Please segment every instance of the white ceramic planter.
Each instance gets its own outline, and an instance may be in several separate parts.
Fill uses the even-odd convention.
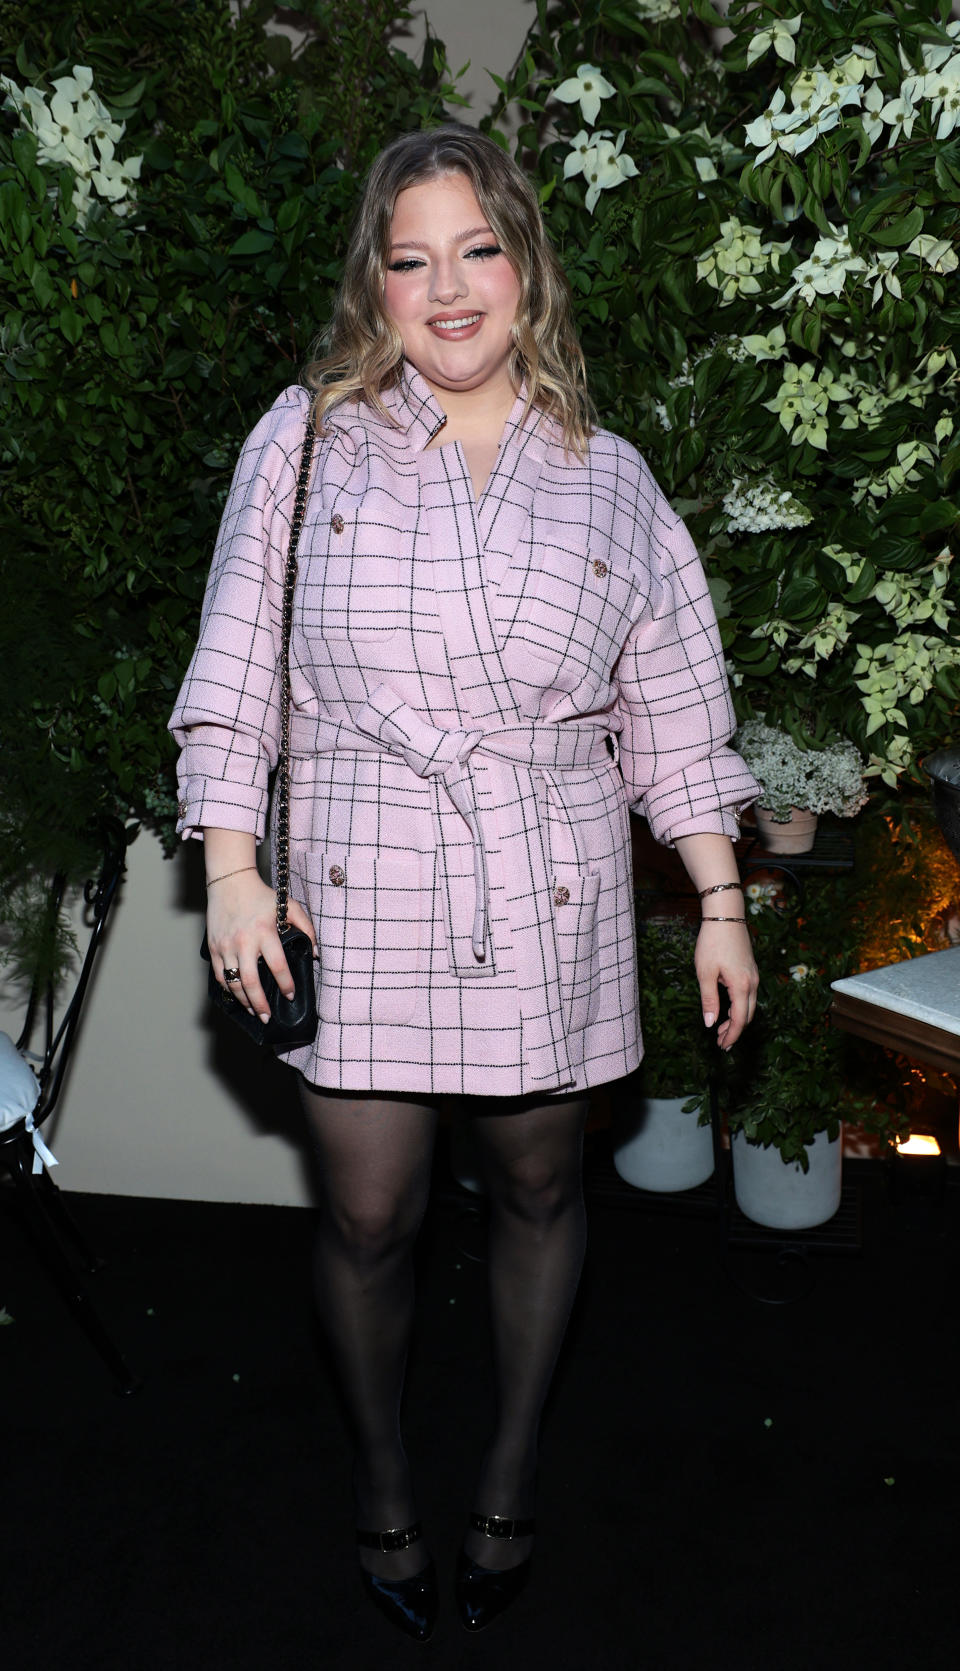
[[[786,822],[775,821],[769,812],[755,805],[754,813],[762,847],[772,853],[800,853],[810,851],[814,844],[818,822],[817,814],[798,808],[792,808],[790,820]]]
[[[639,1098],[630,1110],[618,1116],[614,1132],[614,1164],[619,1176],[632,1186],[654,1192],[671,1192],[694,1188],[706,1181],[714,1170],[712,1130],[709,1126],[699,1126],[697,1111],[686,1114],[681,1111],[687,1098]]]
[[[742,1212],[755,1223],[774,1229],[806,1229],[825,1222],[834,1216],[840,1204],[842,1180],[842,1130],[837,1139],[829,1140],[825,1132],[820,1132],[808,1148],[809,1170],[805,1173],[797,1162],[784,1164],[776,1147],[765,1148],[750,1142],[742,1132],[734,1133],[731,1142],[735,1197]]]

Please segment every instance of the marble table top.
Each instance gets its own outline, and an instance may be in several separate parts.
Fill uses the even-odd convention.
[[[833,990],[896,1013],[915,1018],[953,1034],[960,1035],[960,945],[943,951],[925,954],[881,968],[832,982]]]

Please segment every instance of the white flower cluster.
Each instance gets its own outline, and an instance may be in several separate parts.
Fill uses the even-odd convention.
[[[878,251],[870,262],[853,252],[847,226],[830,226],[830,235],[819,239],[810,256],[792,271],[790,288],[772,305],[779,308],[786,306],[798,296],[808,304],[814,303],[818,295],[842,295],[849,275],[859,283],[873,284],[872,303],[875,307],[887,293],[901,300],[902,289],[896,270],[900,260],[899,251]],[[946,274],[957,269],[958,257],[948,242],[921,233],[908,245],[905,253],[926,261],[937,273]]]
[[[780,388],[772,399],[763,403],[766,409],[776,414],[782,426],[791,437],[792,444],[797,445],[804,441],[821,450],[826,450],[829,402],[844,399],[846,391],[843,382],[827,367],[817,368],[814,362],[807,361],[798,365],[792,362],[785,366]]]
[[[901,49],[901,66],[905,73],[899,89],[891,99],[881,85],[876,53],[869,47],[855,46],[829,68],[819,63],[796,74],[787,91],[778,87],[766,111],[745,127],[746,140],[758,149],[757,164],[767,161],[778,149],[790,157],[800,155],[822,134],[836,127],[845,108],[858,116],[870,146],[889,130],[888,146],[912,136],[914,125],[926,106],[938,141],[946,140],[960,125],[960,46],[927,44],[922,47],[922,72],[909,63]],[[795,37],[803,13],[756,33],[748,50],[748,64],[757,60],[772,47],[780,58],[795,63]],[[954,20],[944,29],[952,44],[960,39],[960,20]]]
[[[38,141],[37,161],[42,164],[67,165],[74,170],[73,204],[80,226],[85,224],[94,194],[108,203],[115,214],[125,217],[135,204],[135,183],[139,176],[143,157],[116,158],[116,147],[125,132],[125,124],[114,121],[93,88],[93,75],[90,67],[74,66],[73,75],[55,79],[49,103],[41,90],[29,86],[21,90],[11,79],[0,75],[0,88],[6,95],[6,103],[16,110],[22,126],[35,135]]]
[[[936,138],[942,142],[960,125],[960,50],[952,47],[927,44],[922,47],[923,74],[917,73],[901,53],[901,66],[907,72],[897,95],[889,100],[876,82],[864,95],[862,122],[864,130],[871,144],[881,137],[885,126],[890,128],[888,148],[902,136],[909,141],[923,104],[929,102],[931,123],[937,121]],[[955,20],[946,26],[946,33],[955,43],[960,37],[960,20]]]
[[[870,74],[876,74],[876,57],[860,48],[855,48],[829,70],[818,64],[800,72],[794,79],[789,92],[789,105],[783,88],[777,89],[767,110],[744,128],[747,141],[758,148],[757,165],[769,159],[778,149],[790,156],[799,155],[811,145],[819,135],[832,130],[839,124],[842,111],[850,105],[860,107],[861,87],[853,77],[868,66]]]
[[[615,187],[638,173],[634,159],[622,151],[627,130],[622,130],[615,141],[611,130],[582,130],[575,137],[564,164],[564,177],[568,179],[582,172],[587,185],[585,204],[588,212],[592,214],[601,192]],[[597,118],[602,100],[613,96],[616,90],[594,65],[581,64],[573,77],[568,78],[555,89],[554,96],[563,103],[579,103],[584,122],[593,124]]]
[[[852,742],[844,740],[819,748],[802,748],[789,733],[754,719],[744,723],[738,731],[733,744],[763,788],[758,805],[771,811],[776,819],[788,819],[792,806],[802,807],[819,814],[829,812],[846,818],[855,815],[867,801],[861,756]]]
[[[702,279],[718,291],[721,305],[733,302],[738,296],[759,294],[761,288],[757,275],[766,272],[769,266],[778,272],[780,257],[790,249],[790,243],[762,242],[760,228],[742,224],[735,216],[721,223],[721,236],[697,261],[697,278]]]
[[[758,915],[768,909],[775,909],[779,900],[781,891],[777,883],[767,882],[754,882],[746,884],[743,891],[749,915]]]
[[[642,20],[650,22],[659,22],[680,16],[680,7],[675,0],[633,0],[633,10]]]
[[[735,477],[730,488],[723,498],[722,507],[728,518],[728,532],[756,532],[801,527],[812,521],[812,513],[786,489],[781,489],[769,478],[749,481],[745,478]]]

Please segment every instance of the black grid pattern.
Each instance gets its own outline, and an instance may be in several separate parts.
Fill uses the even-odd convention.
[[[312,1083],[364,1090],[506,1095],[602,1083],[631,1071],[640,1056],[626,806],[646,815],[660,841],[695,832],[737,833],[736,811],[754,796],[754,781],[727,747],[733,724],[721,649],[702,569],[688,536],[633,448],[608,432],[598,432],[583,463],[564,453],[554,427],[516,401],[489,482],[477,502],[460,445],[430,446],[444,415],[417,373],[408,367],[403,383],[384,397],[395,423],[365,408],[335,409],[320,443],[301,541],[292,637],[291,889],[316,918],[322,947],[317,1045],[290,1055]],[[268,774],[277,754],[277,657],[281,582],[308,395],[292,387],[266,413],[243,448],[223,518],[196,649],[170,726],[181,743],[181,831],[190,836],[210,825],[265,833]],[[486,885],[481,956],[476,941],[480,875]]]

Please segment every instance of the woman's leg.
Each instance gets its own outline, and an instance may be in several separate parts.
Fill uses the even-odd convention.
[[[582,1141],[587,1099],[566,1097],[521,1111],[478,1115],[473,1122],[490,1204],[489,1272],[498,1402],[498,1423],[483,1460],[473,1509],[484,1515],[524,1518],[532,1514],[539,1421],[582,1269],[586,1231],[582,1184]],[[471,1529],[465,1541],[465,1554],[481,1565],[504,1570],[522,1562],[530,1552],[531,1539],[494,1540]]]
[[[401,1439],[399,1413],[413,1305],[412,1249],[428,1200],[436,1111],[418,1101],[327,1093],[303,1084],[302,1098],[319,1159],[321,1215],[316,1251],[317,1300],[353,1424],[356,1447],[355,1485],[358,1528],[379,1532],[408,1526],[416,1517],[408,1466]],[[413,1576],[425,1566],[425,1545],[420,1541],[404,1551],[360,1550],[361,1566],[380,1577],[397,1581]]]

